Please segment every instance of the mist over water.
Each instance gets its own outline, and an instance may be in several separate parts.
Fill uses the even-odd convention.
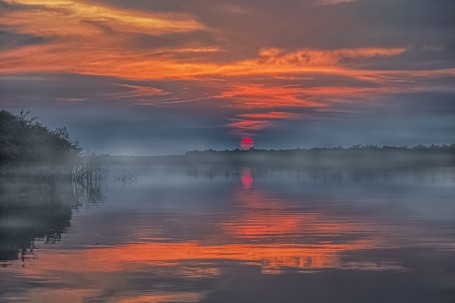
[[[16,182],[2,183],[0,197],[3,207],[0,217],[1,233],[0,301],[11,302],[179,302],[300,302],[304,299],[310,302],[452,302],[455,292],[455,206],[453,199],[455,192],[455,170],[450,167],[429,168],[416,170],[309,170],[305,169],[225,166],[214,168],[178,165],[111,164],[105,182],[88,190],[75,187],[70,182],[46,186],[42,180],[21,185]]]

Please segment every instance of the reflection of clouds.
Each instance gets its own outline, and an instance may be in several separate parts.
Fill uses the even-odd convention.
[[[224,183],[227,187],[215,187],[211,196],[207,190],[207,184],[218,186],[214,179],[220,180],[225,174],[208,179],[171,174],[167,167],[165,172],[158,170],[148,175],[142,174],[140,185],[125,189],[116,182],[110,189],[112,198],[106,206],[116,209],[115,215],[109,211],[104,219],[100,213],[90,218],[84,217],[73,220],[74,233],[53,249],[45,246],[37,250],[37,258],[26,261],[23,269],[21,263],[12,263],[3,270],[11,281],[18,272],[21,280],[34,281],[34,286],[22,286],[20,294],[13,294],[25,302],[59,302],[66,301],[141,302],[197,302],[203,300],[221,284],[226,283],[228,276],[240,268],[254,271],[253,278],[277,279],[286,279],[295,284],[296,278],[295,271],[316,274],[309,278],[325,278],[336,269],[343,270],[346,276],[353,277],[361,271],[369,271],[368,276],[400,272],[420,266],[425,269],[428,264],[417,264],[423,259],[413,254],[402,254],[405,248],[431,249],[424,252],[448,251],[447,235],[436,238],[428,226],[414,225],[405,221],[403,215],[394,218],[369,213],[376,208],[373,199],[391,201],[388,180],[378,179],[357,183],[345,177],[342,191],[339,183],[323,178],[304,183],[308,176],[301,179],[280,177],[271,181],[266,191],[259,191],[265,183],[260,171],[254,171],[257,178],[254,189],[242,190],[239,184],[243,176],[254,176],[251,169],[240,170],[240,181]],[[414,196],[432,192],[417,182],[418,188],[394,182],[411,199],[414,209],[418,201]],[[119,244],[84,246],[99,239],[101,243],[110,243],[108,237],[114,236]],[[291,197],[291,186],[298,187],[298,196]],[[168,207],[171,202],[176,208],[162,210],[160,203]],[[226,199],[226,204],[212,204],[217,199]],[[437,190],[442,191],[443,178],[437,182]],[[203,204],[187,204],[193,200],[203,200]],[[144,208],[133,209],[142,203],[148,203]],[[78,232],[82,242],[73,241]],[[323,193],[323,199],[317,199],[316,193]],[[399,205],[394,205],[393,210],[399,210]],[[233,184],[238,191],[231,192]],[[239,174],[227,174],[237,178]],[[128,234],[123,239],[121,233]]]
[[[147,238],[142,233],[140,238],[146,243],[135,243],[104,247],[95,246],[85,249],[69,251],[64,254],[58,251],[49,250],[40,252],[39,267],[28,267],[27,271],[30,276],[43,274],[48,271],[91,274],[140,270],[145,267],[168,268],[182,276],[189,278],[214,277],[221,275],[219,271],[222,261],[233,261],[258,266],[266,273],[279,273],[286,268],[303,269],[344,268],[369,269],[371,264],[367,266],[363,265],[344,264],[340,258],[342,254],[351,251],[366,250],[380,247],[383,236],[381,230],[373,223],[359,221],[354,222],[345,217],[337,218],[323,212],[303,212],[287,207],[286,202],[270,198],[255,191],[240,191],[236,196],[238,209],[233,219],[225,219],[221,217],[213,223],[220,225],[222,229],[216,229],[207,235],[202,233],[194,240],[183,240],[179,242],[171,242],[164,238]],[[241,176],[243,185],[250,186],[252,172],[248,169],[244,169]],[[213,237],[212,233],[218,233],[217,238],[225,240],[215,244],[207,244],[207,238]],[[397,264],[385,263],[378,265],[384,269],[397,269]],[[171,223],[166,220],[158,223],[162,225]],[[77,264],[70,261],[75,259],[80,260]]]
[[[269,198],[256,191],[240,191],[237,197],[241,210],[235,218],[221,223],[224,232],[234,239],[256,243],[259,247],[249,247],[261,262],[262,270],[280,272],[281,268],[291,267],[298,268],[344,268],[339,256],[344,252],[377,248],[382,241],[382,234],[373,223],[363,222],[351,222],[345,218],[339,219],[323,212],[302,212],[287,206],[287,202]]]
[[[198,241],[190,241],[175,243],[159,243],[155,242],[127,244],[110,247],[90,248],[63,252],[53,250],[41,251],[39,261],[33,266],[25,268],[24,272],[30,277],[39,277],[49,272],[80,273],[94,275],[101,273],[111,273],[125,271],[137,271],[150,266],[158,268],[164,268],[169,267],[173,272],[188,278],[214,277],[220,275],[219,269],[221,265],[220,261],[237,261],[242,263],[261,267],[263,272],[274,273],[280,273],[282,268],[299,268],[303,269],[334,268],[342,267],[338,256],[339,252],[372,248],[375,243],[373,239],[349,241],[351,243],[332,243],[326,242],[298,244],[264,243],[228,243],[220,245],[205,245]]]
[[[127,303],[150,302],[156,303],[175,302],[199,302],[203,297],[203,295],[198,293],[184,292],[179,293],[160,293],[156,294],[144,295],[135,296],[127,298],[121,298],[115,302],[122,303]]]

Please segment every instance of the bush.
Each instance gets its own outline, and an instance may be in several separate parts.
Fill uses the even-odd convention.
[[[75,143],[71,141],[67,130],[65,127],[52,130],[37,122],[35,122],[36,118],[27,118],[29,112],[21,111],[20,115],[15,115],[1,109],[0,114],[0,165],[54,165],[61,165],[72,159],[81,152],[77,142]]]

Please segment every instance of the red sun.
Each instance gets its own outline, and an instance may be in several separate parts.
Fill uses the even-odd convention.
[[[241,140],[241,142],[240,146],[242,150],[251,150],[253,147],[254,146],[253,141],[251,138],[246,137]]]

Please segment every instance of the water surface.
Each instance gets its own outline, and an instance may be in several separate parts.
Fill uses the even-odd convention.
[[[89,189],[69,184],[25,184],[4,186],[0,194],[4,206],[0,215],[1,238],[0,301],[12,302],[449,302],[455,301],[455,171],[448,168],[411,171],[319,171],[264,169],[242,167],[208,168],[149,165],[113,165],[105,182]],[[25,206],[15,208],[13,202],[18,200]]]

